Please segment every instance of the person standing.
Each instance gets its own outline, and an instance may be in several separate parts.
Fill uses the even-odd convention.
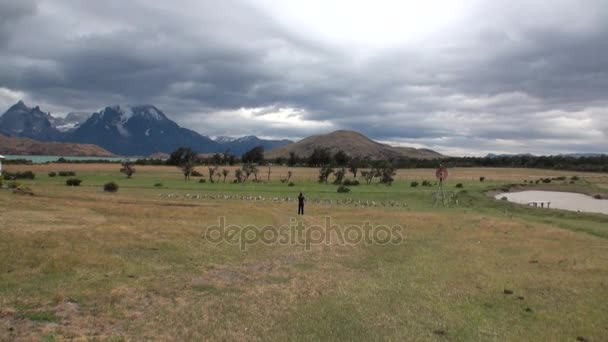
[[[301,192],[298,197],[298,215],[304,215],[304,206],[305,198]]]

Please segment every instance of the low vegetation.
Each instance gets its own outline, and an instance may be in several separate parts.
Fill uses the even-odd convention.
[[[83,180],[75,178],[71,178],[66,180],[66,185],[69,186],[74,186],[76,187],[81,185],[82,181]]]
[[[114,182],[109,182],[105,184],[104,183],[103,190],[106,192],[114,193],[118,191],[119,187],[119,185]]]
[[[374,171],[366,166],[356,170],[361,185],[333,185],[335,175],[330,175],[327,184],[318,182],[318,169],[273,166],[269,182],[264,168],[256,184],[253,172],[246,182],[233,182],[242,166],[227,166],[229,180],[202,184],[196,179],[184,181],[181,167],[138,166],[137,176],[128,180],[114,164],[69,164],[86,185],[77,190],[65,186],[63,180],[46,177],[19,181],[19,186],[34,189],[36,196],[16,196],[4,188],[0,194],[0,341],[41,340],[50,336],[56,340],[405,340],[546,340],[604,340],[608,318],[601,303],[608,301],[605,283],[608,278],[608,260],[602,250],[608,248],[608,220],[605,216],[530,208],[492,199],[485,192],[513,185],[537,189],[582,189],[603,195],[608,187],[606,174],[584,174],[574,186],[560,181],[520,186],[521,181],[573,176],[567,172],[512,169],[456,169],[444,186],[458,194],[458,205],[434,206],[433,196],[437,188],[433,170],[394,170],[392,186],[387,186],[375,175],[369,185],[361,173]],[[254,244],[245,252],[229,242],[214,243],[205,237],[208,227],[218,224],[218,217],[226,217],[226,224],[279,227],[296,219],[298,193],[306,196],[306,215],[297,219],[307,225],[324,227],[327,215],[339,231],[368,221],[373,225],[404,226],[407,239],[404,244],[378,245],[329,243],[313,245],[309,252],[302,245]],[[58,165],[10,166],[10,172],[31,170],[44,176]],[[112,182],[120,191],[110,196],[99,190]],[[352,190],[348,193],[337,193],[339,186]],[[467,190],[454,190],[459,183]],[[478,182],[481,173],[487,180]]]

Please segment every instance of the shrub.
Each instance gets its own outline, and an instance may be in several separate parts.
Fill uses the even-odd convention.
[[[206,179],[203,178],[199,180],[199,183],[206,183]]]
[[[426,180],[425,179],[422,183],[422,186],[429,187],[433,186],[432,185],[430,181]]]
[[[35,178],[35,174],[31,171],[23,171],[25,172],[21,172],[11,173],[7,172],[3,174],[3,178],[6,180],[28,179],[33,179]]]
[[[350,189],[342,185],[338,187],[337,192],[340,193],[349,193],[350,191]]]
[[[463,188],[464,187],[462,183],[458,183],[456,186],[456,188]]]
[[[199,172],[195,170],[194,169],[191,173],[191,176],[194,177],[204,177],[202,176],[204,175]]]
[[[154,184],[154,187],[163,187],[163,184],[161,183],[158,183]]]
[[[293,182],[289,182],[288,186],[291,187],[295,186],[295,183]]]
[[[484,182],[485,181],[485,177],[483,176],[482,176],[479,178],[480,182]]]
[[[21,183],[14,181],[13,181],[9,183],[8,186],[9,189],[15,189],[21,187]]]
[[[549,178],[544,178],[543,180],[542,178],[542,182],[546,184],[550,183],[553,181]]]
[[[508,201],[508,198],[505,196],[504,196],[500,199],[503,201]]]
[[[580,179],[580,177],[576,176],[571,177],[571,180],[574,181],[579,181]]]
[[[603,197],[599,194],[598,194],[593,197],[596,199],[601,200],[602,198]]]
[[[562,176],[558,177],[553,178],[553,180],[560,181],[565,181],[566,179],[566,177]]]
[[[57,173],[53,171],[54,172],[50,172],[49,171],[48,176],[52,178],[57,176]]]
[[[105,184],[104,184],[103,188],[105,192],[109,192],[113,193],[118,191],[119,187],[115,182],[110,182]]]
[[[59,171],[58,174],[61,177],[75,177],[76,175],[77,174],[73,171]]]
[[[411,183],[411,187],[417,187],[419,186],[419,182],[415,181],[414,181],[412,182]]]
[[[75,178],[71,178],[66,180],[66,185],[71,186],[80,186],[82,180]]]
[[[346,179],[343,183],[344,186],[356,186],[360,185],[359,181],[358,180],[354,180]]]

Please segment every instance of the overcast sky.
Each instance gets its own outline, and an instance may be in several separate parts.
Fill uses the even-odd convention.
[[[251,135],[295,139],[339,129],[354,129],[383,142],[419,147],[427,147],[450,155],[484,155],[489,152],[551,154],[573,152],[608,152],[608,0],[420,0],[363,0],[115,0],[93,1],[69,0],[0,0],[0,113],[20,99],[59,115],[72,111],[95,111],[112,104],[154,104],[180,124],[206,135]]]

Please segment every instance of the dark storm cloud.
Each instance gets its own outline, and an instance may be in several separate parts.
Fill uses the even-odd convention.
[[[595,151],[608,140],[608,129],[604,119],[608,105],[608,6],[605,1],[589,1],[573,12],[572,1],[556,0],[550,9],[538,1],[497,1],[480,5],[463,26],[437,33],[423,46],[402,45],[376,51],[354,50],[315,37],[296,34],[250,3],[238,0],[218,1],[180,1],[175,4],[161,1],[8,1],[0,3],[0,88],[15,94],[25,94],[30,101],[53,108],[93,110],[115,103],[154,103],[179,122],[209,135],[244,134],[295,138],[339,128],[357,130],[381,140],[410,143],[456,153],[517,152],[556,153],[574,151]],[[271,115],[284,108],[294,108],[278,117]],[[246,114],[237,112],[241,108],[257,109]]]

